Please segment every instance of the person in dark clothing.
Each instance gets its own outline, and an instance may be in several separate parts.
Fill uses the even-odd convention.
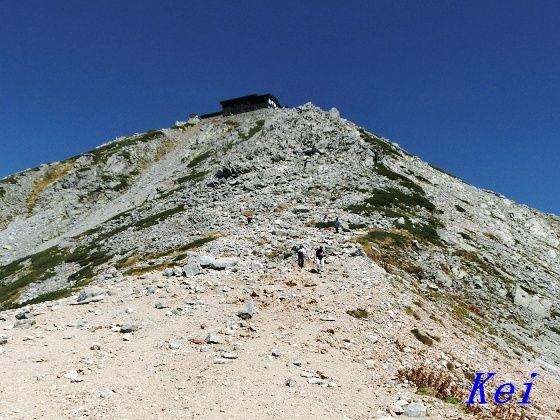
[[[300,245],[297,252],[298,260],[298,264],[300,268],[303,268],[304,266],[304,260],[306,252],[305,247],[304,249],[303,245]]]
[[[324,250],[322,246],[320,246],[320,247],[316,249],[316,262],[317,268],[319,271],[323,271],[324,270],[324,266],[325,254]]]
[[[334,224],[336,233],[339,233],[339,230],[341,226],[341,223],[338,217],[336,217]]]

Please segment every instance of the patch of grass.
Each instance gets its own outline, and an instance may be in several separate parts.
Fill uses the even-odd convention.
[[[396,268],[418,277],[422,276],[422,269],[410,260],[410,248],[412,241],[408,233],[403,231],[387,231],[379,229],[374,229],[369,231],[367,235],[360,236],[356,241],[361,244],[367,256],[373,260],[390,273]]]
[[[53,276],[56,268],[62,264],[76,264],[80,267],[67,278],[70,283],[88,282],[95,274],[95,269],[111,259],[104,250],[98,247],[87,248],[85,245],[74,249],[53,247],[13,262],[0,268],[0,308],[5,309],[12,307],[26,287],[33,283],[45,280]]]
[[[160,161],[164,157],[176,148],[177,144],[176,142],[170,139],[164,139],[162,142],[158,143],[155,153],[153,157],[153,161],[156,162]]]
[[[416,394],[424,396],[430,396],[434,397],[437,395],[437,391],[434,388],[430,387],[419,387],[417,390]]]
[[[249,130],[247,134],[244,134],[240,133],[240,137],[242,141],[246,141],[253,137],[256,134],[261,131],[264,125],[265,121],[263,120],[258,120],[255,125]]]
[[[157,213],[153,215],[137,221],[131,225],[138,229],[142,230],[160,223],[174,215],[181,212],[185,209],[185,205],[179,205],[179,206]]]
[[[276,213],[282,213],[286,211],[290,206],[290,204],[288,203],[281,203],[279,204],[272,210]]]
[[[164,269],[173,266],[173,261],[167,261],[158,264],[143,266],[128,269],[122,274],[133,276],[141,275],[146,273]]]
[[[328,222],[324,222],[320,221],[321,222],[315,222],[314,225],[317,228],[334,228],[335,226],[335,222],[329,220]]]
[[[223,122],[223,123],[231,127],[235,128],[239,127],[239,123],[235,121],[231,120],[227,120]]]
[[[64,162],[53,164],[48,168],[43,176],[37,180],[26,202],[28,212],[31,213],[39,194],[70,172],[74,165],[74,160],[69,160]]]
[[[453,377],[448,372],[434,368],[430,366],[419,366],[417,367],[400,369],[397,374],[398,378],[403,381],[405,380],[413,383],[418,387],[417,394],[431,396],[445,400],[445,398],[451,397],[460,401],[463,400],[463,395],[466,399],[464,384],[457,383]]]
[[[129,267],[134,265],[140,260],[140,256],[138,255],[133,255],[135,256],[125,257],[119,260],[115,265],[116,269],[121,269]]]
[[[108,144],[87,152],[86,154],[92,156],[94,164],[106,163],[109,157],[123,150],[124,148],[133,146],[137,144],[152,141],[165,135],[161,130],[152,130],[141,134],[130,136],[120,140],[112,142]]]
[[[0,180],[0,184],[10,184],[17,185],[16,175],[12,175],[1,179]]]
[[[486,273],[503,280],[506,282],[511,282],[511,280],[507,278],[499,271],[493,266],[480,257],[477,253],[473,251],[469,251],[458,249],[453,252],[453,255],[461,258],[466,265],[472,267],[474,266]]]
[[[459,399],[453,396],[452,396],[449,395],[442,398],[443,401],[449,404],[458,405],[462,403]]]
[[[159,199],[164,199],[168,197],[177,193],[177,192],[182,190],[184,188],[181,186],[177,186],[179,187],[176,187],[164,192],[161,192],[159,196]],[[183,181],[185,181],[184,179]]]
[[[349,228],[353,230],[356,229],[362,229],[367,228],[368,225],[364,223],[349,223]]]
[[[196,126],[198,124],[192,123],[183,123],[185,124],[175,125],[170,129],[182,131],[187,129],[187,128]]]
[[[73,257],[73,261],[82,266],[79,270],[68,277],[68,280],[74,283],[77,283],[85,281],[94,277],[96,273],[96,268],[104,264],[110,260],[111,256],[106,251],[99,248],[89,250],[87,249],[81,249],[81,254]]]
[[[388,241],[397,245],[402,248],[407,247],[410,243],[410,238],[407,237],[398,232],[393,232],[377,229],[373,230],[370,230],[365,236],[361,237],[367,241],[380,243],[381,242],[386,242]]]
[[[212,236],[204,237],[193,241],[185,245],[175,249],[176,252],[182,252],[198,248],[217,239],[218,235],[214,235]]]
[[[346,313],[351,316],[358,319],[366,319],[370,316],[369,315],[368,311],[364,309],[359,308],[357,309],[351,310],[347,310]]]
[[[408,315],[413,317],[417,320],[421,320],[421,316],[409,306],[406,306],[405,309],[405,313]]]
[[[11,309],[15,309],[23,306],[51,301],[60,299],[68,297],[72,295],[77,289],[72,287],[70,288],[65,288],[55,291],[40,295],[35,298],[26,301],[19,304],[15,304],[11,306]]]
[[[472,237],[466,233],[462,232],[459,232],[459,234],[463,239],[468,240],[472,240]]]
[[[485,235],[488,239],[498,242],[499,240],[495,235],[490,232],[484,232],[484,237]]]
[[[187,167],[192,168],[196,166],[216,153],[215,152],[214,150],[209,150],[207,151],[202,153],[193,158],[187,165]]]
[[[411,332],[415,337],[417,340],[428,346],[432,346],[433,344],[433,340],[428,335],[421,332],[417,329],[412,329]]]
[[[209,236],[201,238],[188,243],[186,245],[179,247],[160,252],[147,254],[142,257],[142,259],[147,260],[152,260],[164,257],[176,255],[180,253],[184,253],[187,251],[198,248],[208,243],[213,241],[219,237],[218,235],[209,235]]]
[[[376,163],[375,169],[378,174],[383,176],[391,180],[397,181],[403,186],[421,195],[425,194],[424,190],[417,184],[412,181],[407,177],[391,170],[381,163]]]
[[[385,141],[361,128],[359,130],[361,138],[366,142],[374,147],[374,150],[379,154],[388,156],[399,157],[403,155],[393,145],[386,141]]]
[[[415,193],[408,194],[396,188],[387,188],[386,190],[376,189],[372,190],[372,196],[366,199],[365,202],[376,207],[383,207],[387,208],[394,207],[405,209],[410,207],[419,206],[431,211],[435,210],[436,206],[432,203],[421,194]]]
[[[193,182],[197,182],[203,179],[209,172],[210,171],[203,171],[197,172],[199,171],[194,171],[190,173],[190,174],[183,177],[177,179],[177,183],[181,184],[188,181]]]
[[[409,232],[416,238],[426,242],[426,241],[436,245],[440,245],[441,241],[436,229],[440,226],[435,220],[431,220],[426,224],[418,223],[414,224],[407,218],[405,218],[405,224],[400,226]]]
[[[0,198],[4,198],[6,193],[6,190],[2,187],[0,187]]]
[[[459,179],[458,177],[451,173],[434,165],[430,164],[429,165],[429,166],[437,171],[447,175],[453,178],[458,179]]]
[[[400,212],[385,208],[381,207],[372,206],[366,203],[359,203],[357,204],[349,205],[344,208],[345,210],[353,213],[365,215],[369,215],[374,213],[378,213],[383,215],[389,218],[397,218],[403,216]]]
[[[560,336],[560,328],[555,326],[548,326],[550,327],[548,328],[556,334]]]
[[[455,205],[456,210],[462,213],[465,213],[466,211],[467,210],[462,207],[458,205]]]
[[[413,174],[417,179],[423,182],[431,185],[432,184],[429,180],[422,176],[421,175]]]

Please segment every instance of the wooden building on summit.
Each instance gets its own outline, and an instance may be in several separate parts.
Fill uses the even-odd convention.
[[[253,94],[251,95],[225,100],[220,102],[222,109],[222,115],[225,116],[243,113],[266,108],[281,108],[281,105],[276,97],[270,94],[259,95]]]

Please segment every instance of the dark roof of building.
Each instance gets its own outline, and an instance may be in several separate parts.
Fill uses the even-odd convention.
[[[263,100],[272,99],[279,105],[281,104],[276,97],[272,95],[267,93],[268,94],[259,95],[255,94],[234,98],[226,100],[220,101],[222,107],[230,105],[237,103],[246,103],[248,102],[255,103],[263,101]]]

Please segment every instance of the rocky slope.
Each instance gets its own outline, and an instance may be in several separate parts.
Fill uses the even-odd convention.
[[[326,112],[308,104],[295,109],[265,110],[229,117],[220,117],[118,139],[80,156],[16,174],[0,181],[0,304],[5,311],[0,327],[8,332],[0,355],[2,375],[21,382],[19,387],[47,399],[56,394],[61,404],[53,411],[32,400],[20,405],[11,387],[2,385],[2,398],[14,410],[9,417],[79,416],[154,417],[164,409],[170,417],[240,417],[244,411],[254,418],[268,406],[268,417],[367,418],[420,409],[397,398],[414,399],[436,416],[461,419],[472,414],[437,398],[414,394],[418,380],[405,373],[405,367],[441,368],[465,389],[475,370],[500,371],[522,384],[534,370],[539,373],[532,416],[557,414],[560,313],[558,298],[560,221],[494,193],[477,189],[413,156],[392,143],[346,121],[336,111]],[[300,243],[311,249],[324,244],[328,257],[326,274],[318,275],[294,268],[295,249]],[[76,292],[93,281],[104,293],[93,290],[86,306],[74,306]],[[324,214],[342,219],[343,229],[336,235],[330,223],[321,223]],[[237,313],[251,298],[256,310],[250,322]],[[208,329],[217,334],[221,344],[200,344]],[[139,328],[121,336],[120,327],[127,324]],[[214,392],[209,377],[222,383]],[[13,363],[26,374],[14,376]],[[88,350],[94,341],[100,342],[100,350]],[[283,385],[292,378],[296,387]],[[83,405],[70,404],[85,397]],[[236,352],[236,360],[223,357]]]

